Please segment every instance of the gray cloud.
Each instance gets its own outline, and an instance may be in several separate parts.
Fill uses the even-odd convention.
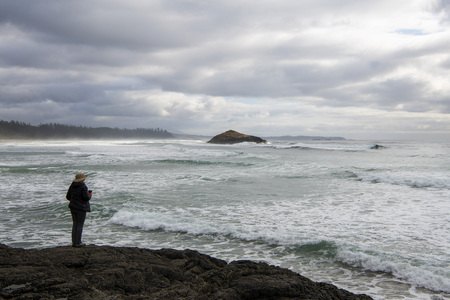
[[[450,61],[449,4],[445,1],[378,1],[369,3],[354,0],[338,1],[260,1],[257,6],[253,1],[108,1],[104,0],[58,1],[11,1],[1,0],[0,8],[0,118],[32,122],[83,122],[88,125],[133,127],[152,126],[203,134],[214,134],[222,129],[257,130],[253,134],[311,134],[327,135],[339,128],[333,135],[366,136],[357,126],[375,134],[370,130],[373,119],[393,125],[384,132],[385,136],[407,131],[426,134],[430,132],[442,133],[450,129],[450,86],[448,82]],[[395,126],[407,119],[419,122],[407,128]],[[355,121],[355,113],[366,116]]]

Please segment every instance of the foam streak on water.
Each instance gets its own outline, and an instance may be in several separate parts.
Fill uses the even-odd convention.
[[[83,238],[85,242],[106,245],[157,248],[167,247],[180,249],[191,248],[226,260],[247,259],[266,262],[288,268],[317,281],[325,281],[358,293],[366,293],[377,299],[450,299],[450,227],[450,159],[448,143],[380,142],[347,141],[290,143],[273,141],[268,145],[241,144],[237,145],[211,145],[201,141],[102,141],[0,142],[0,203],[0,241],[11,246],[30,248],[38,248],[70,244],[71,219],[64,196],[75,172],[89,173],[87,183],[94,191],[92,210],[87,219]]]

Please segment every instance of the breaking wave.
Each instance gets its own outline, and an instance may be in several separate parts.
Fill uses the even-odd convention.
[[[378,144],[341,144],[337,143],[331,144],[323,143],[325,144],[320,144],[298,143],[293,144],[283,145],[273,145],[267,146],[277,149],[289,149],[312,150],[317,150],[340,151],[354,152],[358,151],[377,150],[388,148]]]
[[[282,235],[269,232],[260,232],[249,229],[247,230],[241,226],[214,225],[209,222],[198,220],[194,222],[189,218],[175,217],[158,213],[119,211],[110,219],[111,223],[148,231],[160,230],[188,234],[196,236],[207,235],[218,235],[228,238],[260,243],[265,243],[269,245],[285,246],[286,255],[313,256],[319,259],[332,260],[343,263],[349,266],[372,272],[383,272],[411,285],[439,292],[450,292],[449,272],[444,265],[428,270],[410,264],[406,258],[403,263],[398,259],[394,261],[387,258],[382,258],[383,254],[378,254],[374,251],[364,251],[343,245],[340,245],[340,241],[328,241],[317,239],[309,239]]]

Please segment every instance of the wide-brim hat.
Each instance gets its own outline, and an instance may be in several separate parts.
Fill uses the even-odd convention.
[[[81,182],[85,180],[85,179],[89,176],[82,173],[79,173],[75,175],[75,180],[74,178],[73,182]]]

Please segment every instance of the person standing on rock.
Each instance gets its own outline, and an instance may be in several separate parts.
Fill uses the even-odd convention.
[[[85,183],[86,175],[82,173],[75,174],[75,178],[69,188],[66,195],[66,199],[70,201],[69,206],[71,213],[73,222],[72,231],[72,247],[81,247],[86,245],[81,242],[83,227],[85,220],[86,216],[86,212],[90,212],[90,204],[89,202],[92,196],[92,191],[88,189],[87,185]]]

